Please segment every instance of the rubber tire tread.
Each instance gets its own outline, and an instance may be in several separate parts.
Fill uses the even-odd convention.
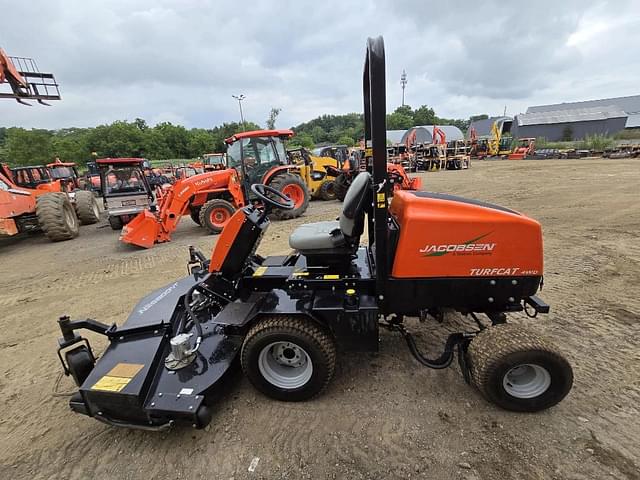
[[[302,188],[304,195],[304,200],[301,206],[292,210],[274,209],[271,214],[275,219],[282,220],[297,218],[304,214],[308,207],[310,199],[310,195],[307,187],[303,180],[299,175],[290,173],[284,173],[278,175],[269,182],[269,186],[281,192],[283,188],[290,184],[295,184]]]
[[[50,240],[55,242],[69,240],[78,236],[79,232],[79,222],[77,218],[75,210],[65,193],[54,192],[38,196],[36,199],[36,214],[40,228]],[[72,214],[76,219],[75,227],[68,225],[65,220],[64,209],[69,209]]]
[[[222,232],[223,228],[215,225],[210,222],[210,210],[215,207],[220,208],[220,207],[225,208],[229,211],[230,215],[234,214],[237,208],[231,203],[225,200],[219,198],[215,198],[204,203],[200,209],[199,214],[199,225],[206,229],[210,234],[218,234]]]
[[[349,186],[346,181],[344,174],[340,174],[335,180],[335,185],[334,189],[335,189],[336,198],[341,201],[344,201],[344,199],[348,190]]]
[[[255,388],[271,398],[284,401],[302,401],[310,399],[320,394],[326,389],[334,375],[336,366],[336,346],[331,336],[312,321],[303,317],[289,316],[275,316],[262,319],[251,328],[245,338],[240,355],[242,370]],[[264,338],[280,334],[290,335],[294,338],[298,338],[312,346],[321,356],[322,364],[318,363],[317,359],[313,360],[314,371],[310,383],[314,383],[311,388],[292,390],[284,390],[269,384],[261,375],[257,366],[257,357],[260,351],[254,351]],[[319,371],[324,377],[319,379],[314,382],[314,378]],[[254,357],[256,358],[255,366],[249,359]],[[320,368],[321,364],[325,368]]]
[[[320,197],[322,200],[329,201],[337,199],[336,188],[336,184],[335,180],[328,180],[323,182],[320,188]]]
[[[511,324],[499,324],[488,328],[479,333],[471,342],[467,352],[467,357],[472,381],[487,400],[505,409],[520,412],[533,412],[543,410],[560,402],[570,391],[573,381],[573,373],[569,362],[558,350],[547,341],[523,326]],[[502,384],[503,376],[500,371],[505,372],[518,364],[527,363],[527,357],[541,359],[555,365],[554,369],[561,373],[557,376],[551,371],[551,384],[548,390],[540,396],[532,399],[518,399],[507,394]],[[509,361],[509,357],[513,357],[511,367],[507,368],[504,363]],[[514,356],[518,361],[513,362]],[[537,360],[530,363],[539,363]]]
[[[92,192],[84,190],[80,190],[75,192],[75,204],[77,216],[83,225],[95,224],[99,221],[100,217],[95,215],[93,205],[98,203],[95,196]]]

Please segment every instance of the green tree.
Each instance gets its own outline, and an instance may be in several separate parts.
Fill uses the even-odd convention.
[[[189,131],[188,150],[188,158],[194,158],[206,153],[213,153],[215,138],[211,133],[203,129],[193,129]]]
[[[343,144],[349,147],[351,147],[355,145],[355,140],[351,137],[346,135],[343,135],[338,139],[337,143],[339,144]]]
[[[281,111],[281,109],[279,108],[272,107],[270,111],[269,116],[266,122],[266,128],[270,130],[276,129],[275,128],[275,123],[277,118]]]
[[[435,124],[436,118],[434,110],[426,105],[423,105],[416,109],[413,114],[414,124],[413,126],[427,125],[431,125]]]
[[[303,147],[309,150],[315,148],[313,137],[309,134],[304,132],[300,134],[293,137],[289,143],[288,146],[293,148],[298,147]]]
[[[396,111],[396,112],[387,115],[387,129],[392,130],[404,130],[409,128],[413,126],[414,122],[412,117],[408,115]]]
[[[17,165],[25,165],[44,164],[49,162],[53,159],[51,147],[53,134],[47,130],[37,129],[27,130],[20,128],[9,128],[6,133],[5,150],[5,155],[10,162]]]

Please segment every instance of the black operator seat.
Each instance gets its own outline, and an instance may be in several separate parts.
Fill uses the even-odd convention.
[[[356,177],[347,192],[343,204],[343,210],[338,220],[305,224],[295,229],[289,238],[289,246],[306,256],[329,255],[347,255],[352,254],[358,249],[360,237],[364,230],[364,221],[366,204],[371,202],[371,175],[367,172],[361,172]]]

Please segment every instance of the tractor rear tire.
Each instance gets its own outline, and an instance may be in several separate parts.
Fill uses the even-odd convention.
[[[570,391],[573,381],[573,373],[570,364],[559,351],[534,333],[520,326],[511,324],[499,324],[483,330],[472,340],[467,353],[467,357],[473,382],[486,399],[505,409],[520,412],[534,412],[546,409],[560,402]]]
[[[332,337],[311,320],[303,317],[293,316],[278,316],[261,320],[250,329],[243,343],[240,357],[243,371],[255,388],[264,394],[274,399],[286,401],[301,401],[309,399],[319,394],[327,387],[335,372],[336,358],[336,348]]]
[[[289,173],[285,173],[276,176],[270,183],[269,186],[288,196],[294,200],[295,206],[293,210],[275,209],[271,212],[275,219],[282,220],[291,219],[299,217],[307,210],[310,199],[310,195],[307,186],[299,175]]]
[[[121,230],[123,227],[124,223],[121,217],[119,216],[109,216],[108,219],[109,224],[113,231],[114,230]]]
[[[336,191],[336,184],[335,180],[327,180],[321,185],[319,194],[321,199],[327,201],[335,200],[337,198]]]
[[[349,187],[349,184],[345,175],[341,173],[335,180],[335,184],[334,188],[336,197],[339,200],[343,202]]]
[[[65,193],[54,192],[42,195],[37,197],[36,202],[36,214],[40,228],[51,241],[60,241],[69,240],[78,236],[79,232],[79,222],[74,208]]]
[[[206,229],[212,234],[217,234],[221,233],[227,223],[236,210],[235,206],[226,200],[220,199],[212,199],[207,202],[200,208],[199,217],[199,224]]]
[[[96,197],[92,192],[84,190],[75,191],[75,205],[77,216],[83,225],[93,224],[99,221],[100,217],[100,209]]]
[[[201,226],[200,215],[200,213],[201,207],[191,207],[190,210],[190,216],[193,221],[198,225]]]

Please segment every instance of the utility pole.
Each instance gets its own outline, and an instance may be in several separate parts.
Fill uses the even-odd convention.
[[[407,77],[406,71],[403,69],[403,71],[401,75],[401,79],[400,81],[402,89],[402,106],[405,106],[405,88],[408,82]]]
[[[242,126],[242,130],[244,133],[245,129],[245,123],[243,115],[242,104],[242,102],[246,97],[242,94],[238,95],[232,95],[232,97],[238,101],[241,119]]]

